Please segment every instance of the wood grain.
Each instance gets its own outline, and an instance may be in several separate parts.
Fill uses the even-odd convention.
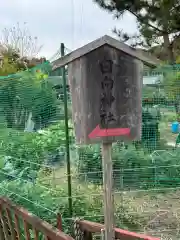
[[[15,226],[17,234],[16,238],[19,238],[21,233],[20,232],[18,219],[22,219],[24,224],[25,236],[27,240],[31,239],[30,233],[29,231],[29,227],[32,229],[36,229],[35,233],[36,239],[35,237],[36,240],[38,236],[37,233],[38,232],[42,233],[44,237],[49,240],[49,239],[56,240],[73,240],[72,236],[67,235],[61,231],[60,231],[52,226],[46,222],[40,219],[34,215],[23,208],[21,207],[16,206],[13,202],[8,199],[3,197],[3,199],[1,196],[0,201],[0,221],[2,225],[3,229],[4,239],[8,240],[12,238],[12,234],[10,236],[9,232],[7,220],[4,214],[4,209],[7,209],[7,212],[10,211],[15,215]],[[10,229],[11,231],[12,232],[13,226],[11,225]]]
[[[72,52],[52,62],[52,69],[55,70],[74,61],[79,58],[101,47],[106,44],[114,48],[142,61],[146,65],[152,67],[156,67],[160,62],[158,59],[152,56],[150,56],[144,52],[138,51],[137,49],[133,48],[122,42],[109,36],[105,35],[105,36],[99,38],[87,44],[80,48],[79,48]]]
[[[112,161],[111,154],[112,144],[110,143],[103,143],[102,146],[102,156],[103,174],[103,178],[104,198],[104,212],[105,232],[105,240],[112,239],[110,240],[115,239],[114,228],[114,208],[113,189],[113,176]]]
[[[125,240],[160,240],[160,238],[153,237],[142,234],[140,234],[132,232],[118,228],[114,228],[115,233],[115,237],[116,239]],[[104,225],[99,223],[87,221],[85,220],[81,220],[78,222],[82,231],[87,231],[93,233],[101,233],[101,230],[104,229]]]
[[[142,66],[141,62],[133,57],[107,45],[101,47],[74,61],[69,64],[68,72],[68,76],[72,98],[73,118],[75,129],[76,140],[78,144],[90,144],[104,141],[111,142],[121,139],[132,140],[139,140],[141,136],[141,120],[142,116],[141,107]],[[112,110],[116,118],[116,122],[108,126],[110,128],[130,128],[132,133],[128,137],[117,136],[111,137],[90,139],[88,136],[100,123],[100,102],[102,90],[101,82],[104,80],[99,65],[104,59],[109,59],[113,61],[113,69],[112,76],[114,83],[112,93],[115,99],[112,106]]]

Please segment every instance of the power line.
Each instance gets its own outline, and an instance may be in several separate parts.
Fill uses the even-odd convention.
[[[74,30],[75,26],[75,23],[74,25],[75,21],[75,7],[74,0],[71,0],[72,10],[71,14],[72,18],[71,20],[72,20],[71,24],[72,32],[72,48],[74,48],[75,36],[75,28]]]
[[[80,34],[82,37],[82,33],[83,27],[82,29],[83,23],[83,18],[84,4],[83,6],[84,0],[81,0],[81,4],[80,17]]]

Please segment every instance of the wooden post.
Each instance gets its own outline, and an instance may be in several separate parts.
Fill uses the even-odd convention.
[[[68,65],[68,76],[72,99],[72,115],[75,128],[76,143],[81,145],[102,143],[103,172],[104,188],[104,204],[105,226],[105,240],[111,240],[115,238],[113,226],[114,221],[113,196],[112,190],[113,186],[111,153],[112,143],[120,139],[137,140],[141,140],[141,121],[142,116],[141,97],[142,75],[141,60],[152,66],[152,62],[148,60],[144,56],[128,46],[108,36],[105,36],[92,42],[53,62],[53,70]]]
[[[105,240],[111,240],[115,238],[114,229],[114,212],[113,185],[113,176],[112,159],[111,157],[112,143],[103,143],[102,146],[102,153],[103,173],[103,177],[104,197],[104,206],[105,234]]]

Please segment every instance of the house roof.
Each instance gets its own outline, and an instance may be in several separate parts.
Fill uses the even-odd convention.
[[[125,52],[125,53],[134,57],[142,61],[145,65],[153,67],[156,67],[159,62],[159,61],[151,58],[147,55],[131,47],[126,44],[119,41],[109,36],[106,35],[102,37],[68,54],[52,62],[52,69],[54,70],[68,64],[69,63],[79,58],[100,47],[104,45],[108,45],[121,51]]]

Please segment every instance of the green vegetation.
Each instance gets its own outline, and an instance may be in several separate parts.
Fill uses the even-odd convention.
[[[156,53],[158,58],[162,57],[162,61],[167,62],[171,64],[175,63],[175,61],[179,53],[177,45],[179,41],[180,19],[179,14],[180,5],[178,0],[169,1],[167,0],[156,0],[152,1],[140,0],[135,1],[129,0],[114,0],[110,1],[102,0],[94,0],[101,8],[109,12],[115,16],[113,17],[119,18],[123,16],[127,11],[136,18],[139,31],[140,32],[133,35],[129,35],[129,34],[120,30],[114,30],[118,34],[122,41],[131,41],[134,46],[140,45],[146,48],[148,52]],[[155,45],[155,47],[152,46]]]
[[[150,189],[158,187],[162,187],[162,188],[179,186],[180,182],[179,174],[180,172],[180,166],[178,166],[179,162],[180,151],[172,152],[169,154],[165,151],[158,155],[152,155],[145,153],[142,149],[138,150],[133,146],[128,147],[128,150],[115,144],[113,151],[113,156],[114,182],[116,189],[121,189],[123,184],[123,189]],[[79,160],[79,172],[84,173],[81,177],[82,182],[87,178],[91,183],[98,184],[102,184],[102,175],[96,172],[102,171],[100,150],[99,152],[93,147],[86,147],[81,153]],[[123,183],[121,181],[121,177],[123,174]]]
[[[56,226],[56,213],[61,212],[63,219],[63,226],[66,231],[69,231],[70,222],[68,208],[68,201],[67,182],[65,173],[65,159],[62,153],[65,152],[65,137],[64,124],[63,121],[46,129],[45,128],[43,133],[28,133],[10,129],[1,128],[1,143],[0,151],[1,155],[0,162],[0,195],[4,195],[9,197],[16,203],[25,207],[30,211]],[[160,187],[167,189],[180,184],[179,175],[180,171],[179,162],[180,151],[172,152],[173,156],[165,152],[160,156],[156,156],[152,157],[144,148],[137,149],[134,145],[129,145],[127,149],[119,143],[113,145],[113,156],[114,178],[115,187],[117,192],[122,190],[149,190]],[[70,151],[77,152],[78,158],[72,159],[72,175],[73,215],[94,221],[103,222],[102,179],[102,171],[100,150],[100,146],[91,146],[78,148],[72,144]],[[116,208],[116,224],[131,230],[140,231],[142,223],[146,221],[137,210],[132,197],[130,199],[124,198],[122,203],[120,195],[115,196]],[[73,133],[70,138],[74,138]]]
[[[1,146],[0,151],[1,155],[0,162],[0,177],[1,181],[0,188],[0,195],[4,195],[9,197],[16,203],[25,207],[30,211],[51,223],[55,225],[56,223],[56,213],[60,212],[63,217],[64,228],[68,230],[69,223],[67,183],[66,178],[61,176],[62,180],[55,184],[52,179],[53,166],[54,162],[60,167],[56,167],[58,174],[61,168],[64,172],[65,158],[61,153],[65,151],[64,147],[65,145],[65,135],[63,122],[48,128],[43,134],[35,133],[22,133],[12,130],[6,130],[1,136]],[[103,222],[102,209],[102,199],[99,194],[102,190],[100,185],[86,182],[85,184],[81,183],[81,179],[77,177],[73,182],[73,212],[74,216],[87,216],[87,219]],[[123,217],[125,223],[124,227],[129,228],[135,227],[136,229],[139,227],[134,218],[130,220],[127,215],[128,207],[128,203],[123,206],[123,215],[119,216],[122,220]],[[54,160],[53,156],[57,156],[57,150],[59,151],[58,158]],[[73,167],[73,172],[75,172],[76,163]],[[44,164],[48,159],[48,164]],[[116,208],[120,207],[119,203]],[[100,163],[100,158],[97,163]],[[91,199],[89,196],[91,192]],[[51,182],[47,181],[48,178]]]
[[[68,197],[65,154],[65,128],[64,121],[59,118],[58,113],[62,118],[63,114],[62,110],[63,98],[57,99],[57,95],[48,81],[46,68],[41,71],[36,71],[38,67],[34,70],[21,72],[16,60],[10,61],[12,55],[5,55],[3,66],[0,70],[0,74],[4,76],[0,81],[0,196],[5,195],[35,214],[56,226],[56,213],[62,213],[64,231],[70,231],[71,219],[68,210]],[[113,144],[113,150],[112,154],[114,175],[116,226],[136,231],[144,231],[152,216],[151,209],[155,207],[155,199],[161,203],[166,193],[172,188],[180,186],[180,167],[179,163],[180,151],[167,146],[167,141],[171,140],[175,142],[175,138],[170,131],[169,124],[176,116],[172,109],[168,111],[165,106],[170,100],[167,96],[168,89],[164,88],[165,95],[163,97],[153,93],[147,89],[148,101],[143,101],[142,127],[142,136],[141,141],[128,144],[120,142]],[[70,135],[70,142],[72,179],[73,217],[83,217],[88,220],[103,222],[102,177],[101,151],[99,145],[77,147],[75,143],[72,124],[69,119]],[[143,206],[144,202],[148,204],[147,208],[148,214],[143,214],[138,207]],[[29,116],[34,125],[30,131],[26,131]],[[170,78],[168,83],[174,91],[176,82]],[[151,191],[158,188],[162,189],[160,193]],[[19,74],[9,77],[5,76],[16,72]],[[71,105],[69,104],[69,111],[71,114]],[[139,190],[147,195],[138,193]],[[168,149],[169,151],[158,151]],[[151,205],[152,200],[154,205]]]
[[[18,75],[20,76],[13,75],[8,78],[1,78],[0,91],[0,107],[3,111],[6,122],[8,128],[24,129],[27,121],[30,114],[32,114],[32,119],[36,127],[44,127],[48,122],[56,113],[56,99],[55,94],[52,89],[51,85],[47,82],[45,73],[40,76],[37,72],[36,74],[30,71],[26,71]]]
[[[63,219],[64,230],[69,231],[70,222],[70,218],[68,210],[68,198],[65,155],[65,130],[64,121],[60,120],[50,124],[50,120],[56,117],[57,104],[62,104],[61,100],[56,101],[54,92],[51,85],[47,81],[45,73],[33,71],[20,74],[18,78],[3,79],[0,87],[2,94],[0,121],[0,195],[5,195],[12,199],[16,203],[25,207],[30,211],[54,225],[56,224],[56,213],[61,212]],[[160,137],[162,117],[159,109],[145,103],[143,107],[143,129],[141,142],[136,142],[126,145],[119,143],[113,144],[113,150],[114,186],[117,192],[124,190],[150,190],[156,188],[167,188],[180,185],[178,160],[180,155],[180,151],[172,152],[172,156],[162,152],[161,156],[152,155],[153,151],[157,149],[164,149],[165,145],[161,146],[162,140]],[[102,168],[101,161],[100,146],[76,147],[74,139],[73,131],[71,131],[70,136],[71,147],[72,171],[73,217],[77,216],[94,221],[103,222],[102,179]],[[122,201],[120,194],[115,197],[116,225],[135,231],[142,231],[142,225],[148,220],[143,217],[132,202],[133,196]],[[39,123],[37,119],[41,119],[42,132],[25,132],[24,129],[27,119],[24,120],[23,125],[17,124],[18,109],[15,100],[18,96],[23,110],[32,113],[32,117],[35,123]],[[9,112],[13,112],[10,126],[8,120],[9,113],[7,110],[7,105],[11,107]],[[167,125],[168,119],[164,117],[163,120],[165,125]],[[15,97],[9,98],[7,97],[8,90],[10,95]],[[72,124],[69,120],[69,127],[72,128]]]

